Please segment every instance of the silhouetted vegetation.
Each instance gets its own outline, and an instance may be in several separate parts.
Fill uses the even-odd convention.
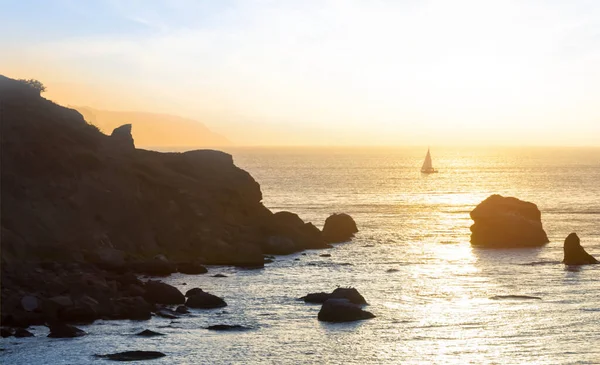
[[[38,80],[34,79],[19,79],[18,81],[38,91],[40,94],[46,91],[46,88],[44,84]]]

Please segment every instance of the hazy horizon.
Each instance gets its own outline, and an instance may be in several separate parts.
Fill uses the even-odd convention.
[[[5,6],[0,18],[0,47],[4,49],[0,72],[12,78],[38,78],[49,88],[44,96],[63,105],[83,105],[102,110],[163,113],[196,120],[240,146],[600,146],[600,67],[600,4],[580,0],[568,3],[527,1],[480,2],[472,1],[445,2],[283,1],[158,1],[150,3],[102,0],[79,3],[70,1],[15,3]]]

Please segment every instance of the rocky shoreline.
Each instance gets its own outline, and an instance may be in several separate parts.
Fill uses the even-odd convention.
[[[271,260],[264,255],[284,255],[308,249],[332,248],[331,243],[348,241],[358,230],[352,218],[344,214],[334,215],[327,220],[323,231],[290,212],[272,212],[263,205],[259,184],[245,171],[235,166],[231,155],[213,150],[198,150],[181,153],[162,153],[136,149],[129,124],[117,127],[109,137],[87,123],[78,111],[63,107],[41,97],[38,91],[21,82],[0,75],[0,96],[2,152],[1,287],[1,321],[3,326],[26,327],[30,325],[66,323],[88,323],[98,319],[147,319],[162,312],[161,305],[183,304],[183,296],[154,281],[142,282],[137,275],[166,276],[176,272],[195,275],[206,273],[205,265],[227,265],[259,269]],[[203,300],[193,299],[192,305],[206,306]]]

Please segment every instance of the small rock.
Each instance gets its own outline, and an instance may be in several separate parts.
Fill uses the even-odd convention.
[[[392,273],[400,271],[399,269],[392,268],[385,271],[388,273]]]
[[[220,274],[216,274],[211,277],[219,278],[223,278],[228,277],[227,275],[219,273]]]
[[[489,298],[492,300],[505,300],[503,299],[510,300],[542,300],[542,298],[533,296],[519,295],[499,295],[495,296]]]
[[[318,320],[328,322],[347,322],[368,319],[376,317],[371,313],[363,310],[359,305],[352,303],[346,299],[329,299],[324,302],[318,314]]]
[[[203,293],[203,290],[199,288],[193,288],[185,292],[185,297],[190,297],[190,296]]]
[[[98,355],[94,355],[97,357],[115,361],[131,361],[148,360],[160,358],[167,356],[163,353],[155,351],[126,351],[124,352],[116,353],[112,354]]]
[[[331,257],[331,254],[321,254],[318,256],[323,257]]]
[[[564,242],[564,256],[563,263],[567,265],[580,265],[597,264],[600,262],[591,255],[587,253],[580,243],[580,240],[576,233],[572,233],[567,236]]]
[[[187,298],[186,306],[192,308],[198,308],[205,309],[218,308],[227,306],[227,303],[223,299],[209,293],[201,292],[202,293],[197,293]]]
[[[147,337],[164,336],[165,334],[146,329],[136,334],[136,336]]]
[[[336,243],[349,241],[358,231],[358,229],[355,222],[351,216],[342,212],[341,214],[333,214],[326,219],[323,229],[323,236],[326,242],[331,243]]]
[[[183,314],[188,314],[189,312],[188,308],[185,306],[178,306],[175,311],[176,313]]]
[[[237,325],[217,324],[219,325],[212,325],[207,327],[208,330],[223,331],[238,331],[249,330],[250,328],[244,326],[238,325]]]
[[[70,325],[66,324],[55,324],[50,326],[50,332],[48,337],[55,338],[67,338],[80,337],[86,335],[86,332],[80,329]]]
[[[354,304],[362,305],[366,305],[367,303],[364,297],[354,288],[337,288],[330,294],[324,292],[318,293],[312,293],[300,299],[308,303],[323,303],[329,299],[346,299],[350,302]]]

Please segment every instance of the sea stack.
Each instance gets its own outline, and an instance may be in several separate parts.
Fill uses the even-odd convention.
[[[541,219],[541,212],[534,203],[523,201],[513,197],[504,197],[495,193],[483,201],[469,214],[475,223],[471,227],[471,245],[494,248],[520,248],[541,246],[549,242],[548,238],[542,226]]]
[[[343,213],[338,214],[333,214],[326,219],[323,229],[323,235],[326,242],[331,243],[336,243],[345,242],[351,240],[358,231],[358,229],[354,220],[350,215]]]
[[[567,265],[581,265],[596,264],[600,263],[599,261],[585,251],[581,245],[580,240],[576,233],[572,233],[567,236],[564,242],[564,256],[563,263]]]

